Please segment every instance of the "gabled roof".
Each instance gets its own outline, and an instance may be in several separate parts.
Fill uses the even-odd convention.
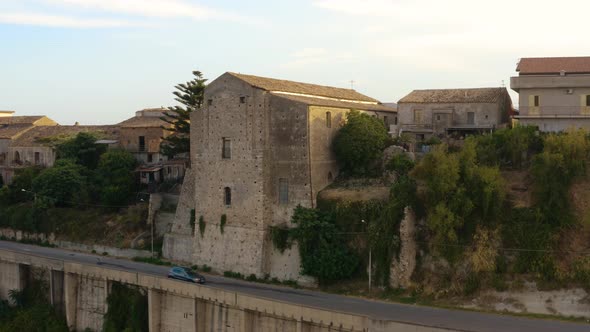
[[[558,74],[562,71],[569,73],[590,73],[590,57],[552,57],[530,58],[522,58],[518,64],[516,70],[518,72],[522,75],[533,74]]]
[[[45,120],[45,122],[50,122],[55,123],[54,121],[50,119],[45,116],[8,116],[4,117],[0,117],[0,124],[34,124],[40,120]]]
[[[47,146],[51,146],[58,142],[76,135],[81,132],[88,132],[97,133],[101,139],[119,139],[119,127],[111,125],[99,126],[81,126],[77,125],[75,126],[35,126],[18,137],[11,142],[10,146],[15,147],[26,147]]]
[[[168,123],[162,120],[158,117],[152,116],[137,116],[126,120],[118,124],[121,128],[151,128],[165,126],[169,125]]]
[[[6,124],[0,124],[0,139],[9,139],[13,138],[26,131],[34,127],[32,124],[14,124],[10,125]]]
[[[342,101],[330,99],[318,98],[304,96],[284,94],[280,93],[271,93],[272,95],[308,105],[319,106],[342,108],[354,109],[361,110],[382,111],[387,112],[397,112],[397,109],[385,106],[385,105],[373,103],[362,103],[350,101]]]
[[[271,92],[283,92],[315,96],[327,97],[336,99],[351,100],[378,103],[378,100],[372,98],[357,92],[351,89],[339,88],[327,86],[284,80],[228,72],[228,74],[244,81],[254,87]]]
[[[508,95],[506,88],[480,88],[458,89],[441,89],[419,90],[415,90],[398,101],[398,105],[400,103],[495,103]]]

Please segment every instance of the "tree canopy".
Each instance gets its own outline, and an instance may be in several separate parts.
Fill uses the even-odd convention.
[[[367,114],[352,109],[347,115],[347,122],[338,132],[333,142],[333,150],[342,168],[343,172],[353,175],[365,175],[370,172],[371,168],[374,164],[381,156],[384,148],[389,137],[387,131],[383,122],[376,118],[372,117]]]
[[[205,79],[200,71],[193,71],[194,78],[190,81],[176,85],[173,93],[176,97],[174,99],[182,105],[180,106],[169,107],[165,114],[161,119],[166,122],[172,125],[172,127],[162,127],[171,132],[171,135],[164,138],[161,144],[161,152],[171,158],[177,154],[188,153],[190,150],[190,115],[194,110],[198,109],[202,106],[207,79]]]

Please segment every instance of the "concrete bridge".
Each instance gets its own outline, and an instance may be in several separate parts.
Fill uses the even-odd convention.
[[[165,273],[168,268],[133,262],[40,247],[0,241],[0,297],[6,299],[10,289],[23,289],[30,273],[42,271],[49,284],[49,298],[54,306],[65,315],[69,327],[79,331],[89,328],[95,331],[102,330],[103,317],[107,310],[106,298],[114,281],[140,287],[148,294],[149,331],[289,331],[298,332],[343,331],[412,331],[416,332],[461,331],[588,331],[590,327],[586,325],[500,316],[468,312],[376,302],[310,291],[255,284],[218,277],[211,277],[211,284],[205,286],[167,279]]]

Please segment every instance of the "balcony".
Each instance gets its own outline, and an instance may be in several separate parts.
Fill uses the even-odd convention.
[[[519,108],[519,115],[513,116],[518,119],[535,118],[561,118],[565,119],[580,118],[590,118],[590,106],[547,106],[525,107],[524,106]]]
[[[433,131],[433,126],[432,124],[418,123],[412,123],[410,124],[405,124],[399,125],[401,133],[402,132],[423,132],[428,133]]]

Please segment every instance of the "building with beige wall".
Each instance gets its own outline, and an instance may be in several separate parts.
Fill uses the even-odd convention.
[[[511,88],[519,94],[519,114],[515,117],[521,124],[537,126],[541,132],[556,132],[571,128],[582,128],[590,130],[590,57],[555,57],[553,58],[522,58],[518,64],[516,70],[519,75],[511,78]]]
[[[2,177],[3,183],[7,184],[11,183],[14,170],[14,156],[9,149],[15,140],[28,131],[38,126],[54,126],[58,123],[45,116],[13,116],[14,111],[0,111],[0,176]]]
[[[455,132],[462,133],[468,133],[489,132],[508,125],[510,112],[512,111],[512,102],[506,88],[473,88],[469,89],[445,89],[415,90],[398,101],[398,125],[393,127],[392,131],[398,135],[405,133],[409,134],[419,142],[432,136],[437,136],[441,137]]]
[[[173,133],[165,128],[172,128],[172,125],[161,119],[165,114],[166,110],[162,108],[154,108],[137,111],[134,117],[128,119],[118,124],[120,128],[120,144],[123,149],[133,154],[140,165],[137,170],[140,176],[140,183],[148,185],[156,184],[165,181],[180,181],[184,176],[186,165],[188,160],[184,158],[169,160],[168,157],[161,153],[160,145],[165,137],[167,137]]]
[[[295,206],[314,207],[317,193],[328,185],[338,176],[339,168],[331,149],[332,140],[344,121],[346,113],[353,109],[369,113],[387,123],[397,115],[395,111],[376,100],[351,90],[226,72],[207,86],[205,93],[205,103],[201,110],[193,112],[191,119],[191,159],[193,181],[185,181],[185,185],[192,185],[186,206],[179,205],[179,209],[194,208],[195,224],[191,229],[187,215],[178,212],[172,233],[165,236],[164,253],[168,258],[189,261],[194,264],[206,264],[219,271],[229,270],[260,276],[267,274],[284,279],[299,279],[299,259],[296,246],[281,254],[272,247],[268,230],[272,226],[291,227],[291,216]],[[222,232],[221,227],[222,215],[227,219]],[[199,220],[204,223],[204,232],[200,233]]]
[[[84,132],[95,133],[99,138],[114,141],[118,140],[119,130],[118,126],[67,126],[55,125],[53,126],[35,126],[12,139],[8,146],[5,160],[1,167],[6,178],[6,183],[10,183],[15,171],[21,168],[33,166],[46,167],[51,167],[55,164],[56,156],[55,144],[67,138],[73,137],[79,133]]]

